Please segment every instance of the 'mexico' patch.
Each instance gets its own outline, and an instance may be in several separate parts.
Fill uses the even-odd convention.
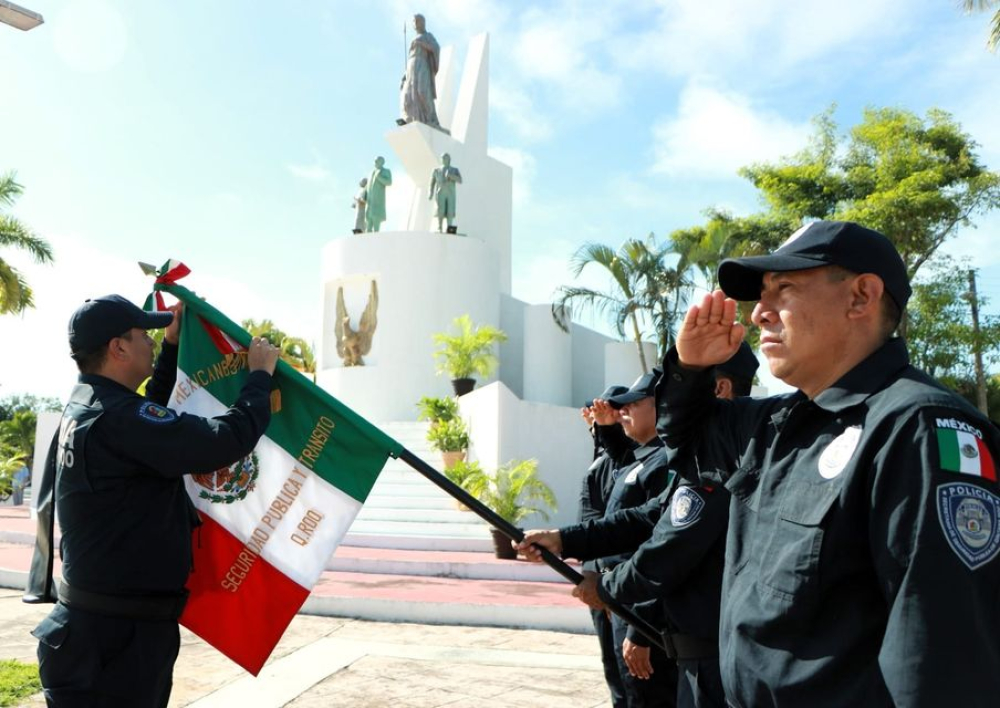
[[[1000,549],[1000,497],[974,484],[948,483],[939,486],[937,490],[937,508],[939,520],[947,542],[954,552],[970,570],[975,570],[994,559]]]
[[[940,419],[936,419],[937,431],[937,439],[940,467],[945,470],[981,477],[996,482],[997,478],[994,461],[982,437],[981,431],[965,422],[952,419]]]

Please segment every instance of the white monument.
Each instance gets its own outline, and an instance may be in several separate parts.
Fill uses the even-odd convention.
[[[435,374],[433,334],[450,330],[452,319],[467,313],[475,324],[496,326],[506,332],[509,340],[499,347],[500,368],[494,379],[477,382],[477,390],[461,398],[462,413],[470,423],[473,458],[492,468],[515,458],[538,458],[540,475],[556,491],[561,510],[554,522],[574,519],[580,480],[591,460],[592,446],[577,410],[610,384],[629,384],[641,373],[634,344],[620,342],[573,324],[567,334],[553,321],[550,305],[530,305],[511,297],[512,168],[488,155],[488,34],[471,39],[456,101],[450,101],[453,52],[449,46],[441,49],[436,110],[443,131],[415,121],[390,130],[385,137],[414,186],[408,195],[396,184],[387,191],[387,200],[406,200],[405,222],[365,236],[345,234],[323,247],[321,267],[324,288],[323,329],[317,369],[318,383],[375,424],[416,420],[415,403],[423,396],[451,396],[451,381]],[[455,235],[438,233],[433,200],[429,200],[430,177],[446,152],[461,170]],[[378,289],[377,324],[361,365],[346,365],[337,344],[338,300],[355,330],[370,298],[373,281]]]

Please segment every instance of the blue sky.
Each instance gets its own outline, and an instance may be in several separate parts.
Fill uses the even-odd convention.
[[[396,116],[404,53],[402,24],[421,11],[441,45],[454,44],[460,62],[471,35],[491,32],[490,152],[515,168],[514,295],[530,302],[547,302],[556,286],[570,282],[567,263],[575,248],[589,239],[617,245],[624,239],[696,224],[710,205],[748,214],[759,209],[756,193],[735,171],[742,165],[795,152],[805,145],[812,117],[836,103],[836,118],[844,129],[858,121],[864,106],[900,106],[923,114],[930,106],[949,110],[979,143],[985,164],[1000,170],[1000,56],[985,51],[988,15],[964,15],[951,0],[861,0],[781,2],[774,0],[694,0],[570,2],[286,0],[280,3],[174,0],[18,0],[46,17],[46,24],[26,34],[0,25],[0,170],[16,169],[26,191],[13,212],[55,246],[56,265],[38,269],[13,252],[3,256],[24,269],[37,291],[38,310],[0,322],[0,396],[22,391],[64,397],[76,376],[65,346],[65,322],[83,298],[117,291],[141,302],[148,288],[134,262],[181,258],[195,271],[186,282],[235,317],[271,318],[288,331],[317,341],[322,298],[318,252],[332,238],[345,237],[353,222],[351,196],[376,155],[383,154],[397,175],[402,170],[384,139]],[[1000,216],[993,214],[949,244],[950,252],[973,256],[994,314],[1000,303]]]

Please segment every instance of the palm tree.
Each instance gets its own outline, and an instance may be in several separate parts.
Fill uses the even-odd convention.
[[[987,45],[990,50],[995,52],[1000,44],[1000,0],[963,0],[963,5],[966,12],[971,12],[976,10],[983,11],[987,11],[993,8],[997,9],[991,21],[990,35],[988,40]]]
[[[0,211],[0,247],[11,247],[27,251],[37,263],[50,263],[53,259],[51,246],[44,240],[33,234],[29,228],[13,216]],[[19,314],[30,308],[34,307],[33,292],[21,273],[0,257],[0,314]],[[23,187],[15,181],[16,173],[9,172],[0,176],[0,208],[12,206],[17,197],[22,193]]]
[[[557,291],[558,297],[552,308],[554,320],[567,331],[566,314],[575,303],[591,309],[597,314],[608,317],[621,339],[631,338],[636,344],[643,373],[650,371],[642,345],[643,331],[639,319],[648,319],[653,325],[661,350],[669,346],[673,339],[674,325],[687,298],[690,282],[683,267],[667,265],[667,259],[675,253],[671,244],[659,245],[651,233],[645,240],[631,239],[625,241],[617,251],[603,244],[591,242],[580,247],[572,258],[571,266],[574,276],[579,276],[588,265],[594,264],[606,269],[611,277],[610,290],[606,292],[580,286],[561,286]],[[626,336],[626,328],[632,329]]]
[[[37,422],[37,414],[31,410],[19,410],[8,420],[0,422],[0,444],[9,447],[13,454],[24,459],[26,465],[31,467],[35,441],[35,433]]]

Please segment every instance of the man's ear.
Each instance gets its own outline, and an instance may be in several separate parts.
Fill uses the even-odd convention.
[[[729,399],[733,398],[733,385],[730,379],[723,377],[717,377],[716,380],[715,390],[714,392],[716,397],[722,399]]]
[[[122,338],[116,337],[109,341],[108,346],[108,353],[107,357],[109,360],[124,361],[128,359],[130,355],[122,343]]]
[[[881,300],[884,290],[884,284],[881,278],[871,273],[856,275],[851,282],[850,305],[848,312],[848,318],[857,318],[867,316],[880,316]]]

